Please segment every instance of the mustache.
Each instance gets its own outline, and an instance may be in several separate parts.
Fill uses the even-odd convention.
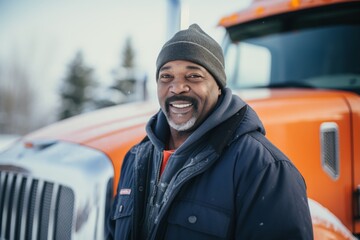
[[[193,105],[196,111],[198,103],[196,99],[188,96],[179,96],[175,95],[170,97],[165,100],[166,111],[169,111],[170,102],[177,101],[187,101],[193,104]]]

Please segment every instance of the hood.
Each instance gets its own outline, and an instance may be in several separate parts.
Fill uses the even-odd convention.
[[[222,93],[224,93],[220,99],[214,111],[210,115],[189,137],[176,151],[179,154],[195,143],[205,134],[215,127],[228,119],[236,113],[242,108],[246,106],[247,110],[240,126],[237,132],[237,136],[256,130],[265,133],[262,123],[252,108],[245,103],[241,98],[236,95],[233,95],[231,90],[229,88],[225,88]],[[169,126],[166,118],[161,109],[160,111],[151,118],[146,127],[146,131],[149,138],[156,147],[158,151],[164,150],[169,136]]]

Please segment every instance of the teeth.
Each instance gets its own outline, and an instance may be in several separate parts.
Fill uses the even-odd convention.
[[[173,107],[180,108],[184,108],[188,107],[192,105],[193,104],[190,103],[186,104],[172,104]]]

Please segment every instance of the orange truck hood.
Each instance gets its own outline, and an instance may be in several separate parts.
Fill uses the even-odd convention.
[[[349,121],[349,105],[345,99],[350,98],[354,95],[346,92],[319,90],[279,89],[277,90],[261,89],[248,90],[233,92],[239,95],[253,107],[266,127],[267,135],[277,146],[286,146],[294,136],[282,136],[281,129],[286,126],[293,126],[298,129],[303,128],[304,124],[317,128],[320,123],[324,121]],[[116,148],[122,138],[128,139],[132,137],[128,135],[131,129],[140,128],[145,135],[144,126],[151,116],[158,111],[159,105],[155,102],[138,102],[130,104],[116,106],[84,114],[55,123],[25,136],[24,140],[28,142],[44,139],[62,140],[89,146],[104,151],[112,146]],[[113,135],[120,137],[115,141],[109,142],[104,148],[99,143],[103,140],[111,137]],[[291,148],[287,153],[292,155]],[[332,105],[332,109],[327,107]]]

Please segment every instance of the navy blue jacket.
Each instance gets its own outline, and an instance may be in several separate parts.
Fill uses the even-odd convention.
[[[233,95],[229,89],[225,89],[225,93],[216,108],[197,130],[180,146],[170,158],[163,174],[159,176],[163,150],[168,139],[169,129],[164,114],[160,111],[150,120],[146,128],[147,136],[142,142],[132,148],[124,158],[118,189],[109,222],[109,239],[167,239],[171,240],[182,239],[257,239],[313,239],[312,226],[307,200],[305,183],[301,175],[288,158],[265,138],[264,129],[255,112],[237,96]]]

